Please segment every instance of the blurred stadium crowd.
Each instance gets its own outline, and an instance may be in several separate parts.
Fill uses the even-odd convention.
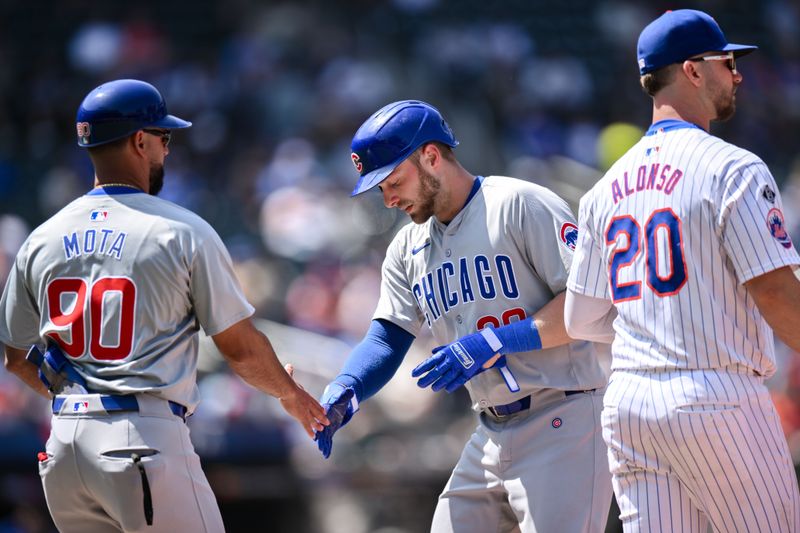
[[[697,7],[714,15],[733,41],[758,44],[761,50],[738,63],[745,81],[738,93],[738,114],[728,123],[715,126],[714,133],[759,155],[767,162],[783,192],[787,224],[800,237],[800,6],[789,0],[712,0],[680,4],[621,0],[555,2],[520,0],[177,1],[107,2],[42,0],[33,2],[0,1],[0,280],[4,284],[11,261],[30,230],[92,185],[90,160],[75,144],[74,113],[85,93],[106,80],[127,77],[145,79],[162,90],[171,112],[194,121],[194,126],[173,136],[162,196],[201,215],[215,227],[230,249],[243,286],[282,358],[298,366],[300,382],[317,395],[367,328],[378,294],[381,262],[386,245],[407,217],[383,208],[379,195],[349,199],[356,175],[349,158],[349,140],[364,118],[393,99],[419,98],[438,106],[460,141],[459,158],[473,174],[508,174],[553,188],[575,207],[580,196],[650,123],[650,101],[639,89],[634,47],[640,29],[668,8]],[[438,495],[473,423],[465,395],[439,396],[417,390],[408,374],[431,345],[422,337],[392,383],[364,407],[357,420],[337,435],[332,460],[323,461],[313,444],[281,414],[274,401],[257,394],[226,372],[211,344],[205,341],[200,386],[204,399],[190,426],[231,531],[408,532],[425,531]],[[0,531],[51,531],[38,481],[35,458],[50,425],[47,405],[0,369]],[[797,463],[800,459],[800,366],[797,355],[780,346],[780,373],[771,383]]]

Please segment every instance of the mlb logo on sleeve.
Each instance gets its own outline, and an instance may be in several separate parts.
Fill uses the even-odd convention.
[[[103,222],[107,220],[109,212],[106,210],[92,210],[90,214],[90,221],[95,222]]]

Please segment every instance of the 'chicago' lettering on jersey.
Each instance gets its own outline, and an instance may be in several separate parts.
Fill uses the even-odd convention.
[[[425,316],[429,326],[458,304],[473,302],[479,297],[485,300],[494,300],[497,294],[498,287],[504,297],[508,299],[517,299],[520,295],[511,259],[505,255],[496,255],[492,266],[490,259],[483,255],[478,255],[473,258],[461,257],[456,264],[447,260],[434,270],[426,273],[411,287],[418,305]]]
[[[118,232],[112,229],[87,229],[83,233],[77,232],[63,235],[62,238],[66,260],[70,260],[85,254],[98,254],[113,257],[120,261],[127,235],[125,232]]]
[[[666,194],[671,194],[683,175],[683,171],[679,169],[671,170],[671,166],[667,164],[662,165],[658,163],[647,165],[641,165],[638,170],[635,179],[625,171],[621,181],[618,177],[611,182],[611,188],[613,203],[616,204],[620,200],[637,192],[655,189]]]

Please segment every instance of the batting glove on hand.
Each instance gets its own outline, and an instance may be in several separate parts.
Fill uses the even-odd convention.
[[[315,439],[319,449],[326,459],[330,457],[332,446],[332,441],[334,433],[346,424],[359,409],[358,402],[353,389],[336,382],[332,382],[325,389],[320,402],[330,423],[321,431],[316,432]]]
[[[424,388],[432,384],[432,391],[444,389],[450,394],[484,369],[483,365],[498,353],[504,347],[490,327],[476,333],[465,336],[437,351],[428,359],[416,367],[412,372],[412,377],[419,377],[425,374],[418,382],[419,387]]]
[[[477,375],[491,369],[497,369],[499,370],[503,367],[507,367],[507,360],[505,355],[501,355],[490,367],[481,366],[477,372],[473,376],[469,377],[463,374],[452,381],[445,387],[446,392],[451,393],[453,392]],[[444,345],[433,350],[432,353],[433,353],[444,348]]]

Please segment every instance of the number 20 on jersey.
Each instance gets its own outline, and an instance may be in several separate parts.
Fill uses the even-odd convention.
[[[632,268],[635,273],[634,263],[644,247],[645,251],[645,268],[644,277],[649,288],[659,297],[667,297],[678,293],[687,281],[687,269],[684,256],[681,219],[669,208],[663,208],[652,212],[644,225],[644,236],[642,236],[640,223],[630,215],[622,215],[612,218],[605,233],[606,245],[614,247],[609,260],[609,284],[613,302],[618,303],[642,298],[642,279],[623,282],[619,281],[620,273]]]

